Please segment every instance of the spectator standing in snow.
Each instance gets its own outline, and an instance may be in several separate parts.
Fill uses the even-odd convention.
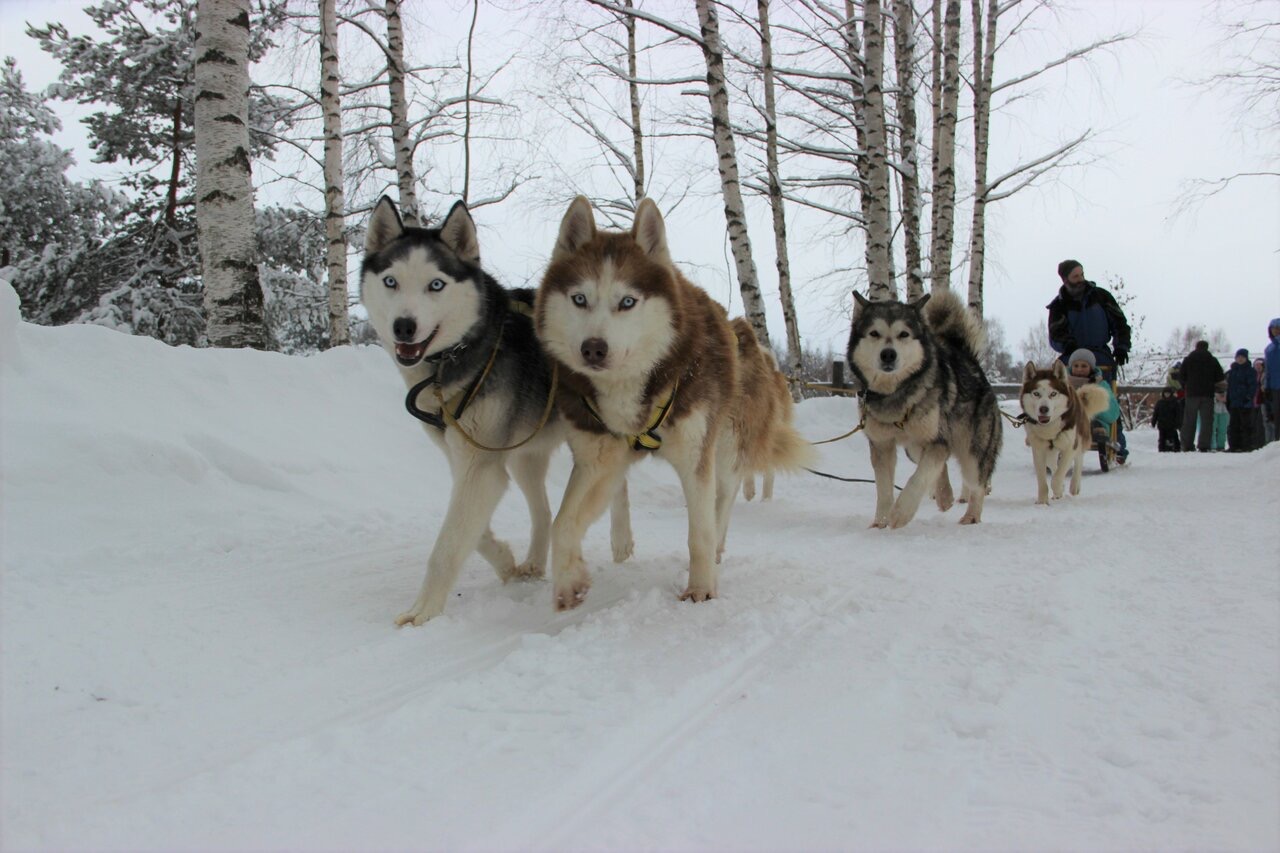
[[[1213,433],[1214,411],[1214,396],[1217,384],[1223,381],[1225,374],[1220,363],[1210,352],[1208,341],[1197,341],[1194,350],[1182,361],[1182,380],[1186,393],[1184,414],[1180,438],[1183,452],[1189,452],[1194,448],[1202,452],[1209,452]],[[1197,437],[1197,420],[1199,425],[1199,434]],[[1276,358],[1280,362],[1280,352]]]
[[[1249,361],[1248,350],[1241,347],[1236,353],[1234,361],[1227,374],[1227,406],[1229,414],[1228,437],[1228,452],[1246,452],[1254,449],[1253,426],[1255,404],[1258,388],[1257,375],[1253,366]]]
[[[1224,450],[1226,446],[1229,423],[1229,413],[1226,401],[1226,391],[1215,391],[1213,402],[1213,420],[1212,451],[1216,452]]]
[[[1270,342],[1264,350],[1265,361],[1263,390],[1267,413],[1271,422],[1271,441],[1280,438],[1280,316],[1271,320],[1268,329],[1268,335]]]
[[[1161,398],[1156,402],[1152,416],[1151,423],[1158,431],[1158,452],[1176,452],[1180,451],[1179,431],[1181,420],[1179,413],[1178,401],[1172,388],[1166,387],[1161,393]]]
[[[1255,397],[1254,420],[1254,449],[1260,448],[1272,440],[1274,426],[1267,415],[1264,397],[1265,371],[1265,359],[1256,357],[1253,364],[1257,378],[1257,392]]]

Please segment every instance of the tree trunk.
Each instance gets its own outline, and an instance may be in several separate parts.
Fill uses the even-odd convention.
[[[641,109],[638,79],[638,64],[636,42],[636,21],[633,15],[623,15],[623,23],[627,31],[628,68],[629,76],[628,86],[631,112],[631,125],[634,149],[634,202],[637,206],[645,194],[645,173],[643,139],[641,123]],[[626,0],[624,5],[628,9],[633,9],[633,0]]]
[[[999,0],[987,0],[986,29],[984,40],[982,4],[985,0],[972,0],[974,31],[974,73],[973,77],[974,97],[975,183],[969,251],[968,306],[978,317],[982,317],[984,305],[985,207],[987,200],[987,170],[989,142],[990,108],[994,61],[997,44],[996,35]]]
[[[890,200],[887,158],[887,140],[883,92],[883,55],[884,45],[882,12],[880,0],[865,0],[863,93],[865,102],[863,117],[865,125],[867,171],[864,177],[864,194],[869,194],[868,217],[866,225],[866,258],[869,287],[868,297],[873,300],[896,299],[897,290],[893,275]]]
[[[254,227],[255,217],[249,151],[248,116],[248,88],[249,0],[198,0],[194,57],[195,103],[194,115],[197,162],[196,210],[209,344],[213,346],[263,348],[266,342],[263,295],[258,275]]]
[[[769,14],[769,0],[757,0],[758,16],[760,29],[764,95],[764,118],[766,130],[766,160],[768,195],[772,213],[780,298],[786,334],[787,356],[786,370],[790,375],[799,376],[802,369],[802,348],[791,287],[784,202],[779,175],[775,87]],[[800,385],[792,385],[792,391],[798,402],[800,395]]]
[[[166,225],[172,230],[176,230],[177,226],[176,212],[181,171],[181,135],[183,116],[183,105],[180,93],[176,98],[172,118],[172,132],[171,141],[172,161],[165,208],[164,220]],[[174,241],[168,240],[165,245],[172,245]]]
[[[321,70],[321,103],[323,115],[325,203],[325,224],[327,248],[329,328],[330,347],[349,343],[347,280],[347,260],[344,212],[345,208],[342,161],[342,137],[339,62],[338,58],[336,0],[321,0],[321,25],[320,48]]]
[[[761,296],[746,223],[744,206],[741,193],[735,143],[729,119],[729,100],[724,71],[724,60],[714,0],[695,0],[702,38],[702,47],[707,69],[707,80],[713,133],[724,202],[727,229],[746,316],[762,346],[770,347],[763,301]]]
[[[917,122],[915,103],[917,88],[913,70],[915,55],[915,24],[912,0],[894,0],[895,36],[895,58],[897,82],[896,101],[900,125],[899,134],[901,164],[901,199],[906,268],[906,299],[912,301],[923,295],[923,275],[921,253],[921,197],[919,189]]]
[[[416,177],[413,161],[413,147],[409,138],[408,110],[404,74],[404,35],[398,0],[386,0],[385,9],[387,40],[389,104],[391,116],[391,127],[398,187],[400,212],[405,225],[417,227],[420,223],[418,201],[416,195]]]
[[[958,112],[959,74],[960,0],[946,0],[946,10],[941,33],[935,33],[935,40],[941,42],[942,70],[933,105],[935,142],[932,160],[933,201],[931,215],[931,290],[949,290],[954,233],[956,184],[955,167],[955,136]],[[935,13],[935,25],[939,19]]]

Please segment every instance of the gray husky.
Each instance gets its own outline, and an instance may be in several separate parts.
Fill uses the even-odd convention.
[[[961,524],[978,524],[1002,442],[1002,427],[996,399],[978,359],[985,337],[982,326],[961,301],[949,292],[927,295],[907,305],[896,301],[872,302],[855,292],[857,304],[846,356],[851,372],[864,390],[862,408],[876,482],[877,502],[873,527],[903,527],[912,520],[929,489],[937,483],[935,495],[940,509],[950,508],[952,496],[945,465],[949,456],[955,455],[961,468],[968,505]],[[893,481],[899,443],[918,465],[895,502]]]
[[[564,439],[564,425],[553,399],[553,372],[534,335],[532,318],[533,290],[504,288],[482,269],[476,226],[464,203],[455,204],[439,228],[405,227],[391,199],[381,198],[368,225],[360,291],[372,327],[393,358],[410,391],[406,404],[447,457],[453,478],[449,506],[428,562],[427,574],[415,603],[395,621],[416,626],[441,613],[466,557],[476,549],[493,566],[502,582],[543,577],[549,545],[551,514],[544,484],[551,454]],[[511,475],[527,499],[533,525],[526,559],[518,565],[508,545],[493,536],[490,520]],[[625,484],[614,499],[613,547],[615,560],[629,557],[632,542]]]

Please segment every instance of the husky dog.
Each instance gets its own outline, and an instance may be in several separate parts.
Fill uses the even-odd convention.
[[[807,459],[809,447],[788,423],[761,418],[743,385],[742,349],[759,348],[736,337],[724,309],[677,271],[669,255],[663,218],[651,198],[640,201],[631,232],[597,232],[590,202],[578,196],[564,216],[550,262],[537,295],[536,330],[544,349],[560,366],[560,405],[568,425],[574,466],[552,530],[552,571],[556,608],[571,609],[584,601],[591,582],[580,547],[586,529],[601,513],[631,463],[651,453],[668,461],[679,475],[688,510],[689,579],[681,598],[700,602],[717,596],[717,564],[724,546],[731,506],[745,472],[797,468]]]
[[[1080,493],[1083,458],[1091,443],[1090,420],[1108,409],[1110,402],[1107,391],[1098,385],[1086,384],[1079,388],[1072,387],[1067,369],[1061,361],[1055,360],[1051,369],[1040,369],[1031,360],[1025,365],[1020,398],[1025,420],[1027,443],[1031,447],[1037,479],[1037,504],[1049,504],[1048,468],[1053,469],[1052,490],[1054,499],[1062,498],[1065,475],[1068,465],[1072,465],[1071,496]]]
[[[410,391],[409,407],[424,423],[425,431],[446,455],[453,475],[449,506],[428,562],[427,574],[415,603],[395,621],[416,626],[441,613],[466,557],[476,549],[493,566],[502,581],[542,578],[549,544],[551,513],[544,483],[551,453],[563,440],[563,423],[550,405],[553,373],[534,336],[532,320],[533,290],[506,290],[481,268],[476,226],[464,203],[456,202],[439,229],[404,227],[392,200],[384,196],[377,205],[368,226],[360,289],[371,326],[394,359]],[[533,526],[526,560],[517,565],[509,545],[495,538],[488,525],[511,475],[528,501]],[[629,552],[630,533],[624,488],[617,492],[614,529],[615,557]],[[467,438],[492,449],[477,448]]]
[[[734,318],[730,323],[738,343],[740,371],[742,375],[741,385],[752,400],[751,416],[753,421],[760,424],[793,423],[794,403],[786,378],[780,371],[772,354],[758,344],[754,331],[745,318]],[[774,470],[770,468],[762,472],[762,501],[772,500]],[[751,501],[755,496],[755,471],[747,471],[744,476],[742,488],[745,499]],[[743,430],[750,430],[754,424],[743,424]]]
[[[901,528],[912,520],[924,496],[937,483],[936,497],[942,510],[951,506],[950,482],[942,479],[948,457],[954,454],[960,465],[968,507],[959,523],[978,524],[1002,442],[1002,430],[995,396],[977,358],[985,337],[980,323],[950,291],[924,296],[908,305],[896,301],[872,302],[855,291],[857,304],[846,356],[851,372],[864,390],[862,408],[876,482],[877,500],[873,527]],[[899,443],[918,465],[895,503],[893,481]]]

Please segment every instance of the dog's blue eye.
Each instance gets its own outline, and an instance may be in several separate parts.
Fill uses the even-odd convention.
[[[435,292],[441,291],[445,288],[446,284],[443,280],[437,278],[432,280],[429,284],[429,290]]]
[[[626,296],[619,302],[619,308],[624,311],[633,308],[637,304],[637,300],[634,297]]]
[[[572,303],[580,307],[585,307],[587,304],[587,299],[584,294],[580,293],[572,294]]]
[[[393,289],[397,288],[398,283],[394,276],[388,275],[382,279],[384,285],[388,288]]]

